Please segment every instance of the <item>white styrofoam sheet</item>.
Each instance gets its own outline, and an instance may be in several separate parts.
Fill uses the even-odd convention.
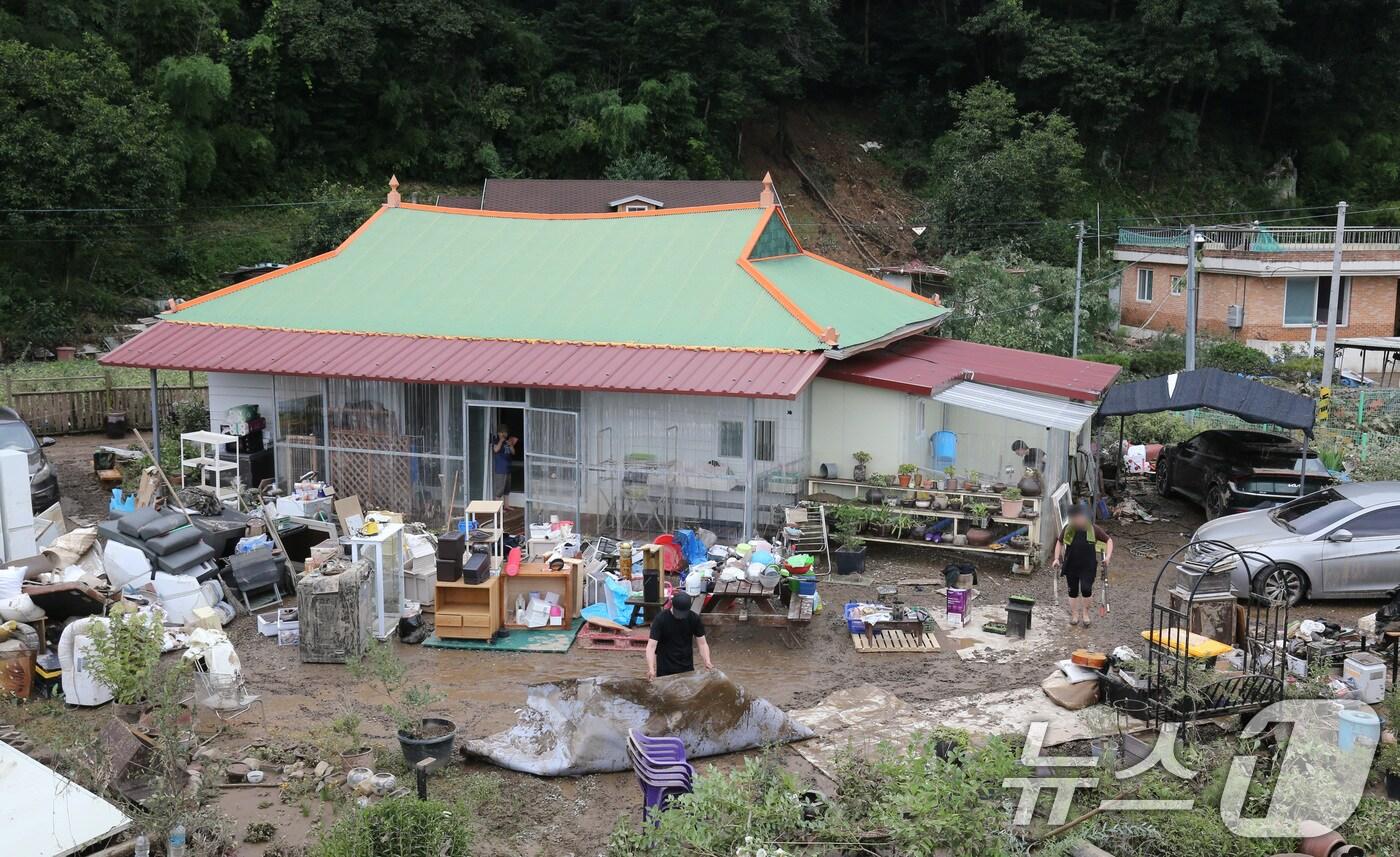
[[[4,742],[0,742],[0,817],[0,827],[7,845],[0,850],[9,857],[63,857],[81,852],[91,845],[128,828],[132,821],[112,804],[60,775]]]

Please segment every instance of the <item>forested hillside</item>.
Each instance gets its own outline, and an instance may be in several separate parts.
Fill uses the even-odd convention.
[[[1400,196],[1400,3],[1389,0],[729,0],[0,0],[0,340],[8,351],[97,332],[115,320],[150,311],[138,298],[208,290],[222,270],[319,248],[375,203],[391,171],[411,190],[474,189],[484,176],[720,178],[739,175],[792,150],[784,119],[795,107],[838,115],[856,138],[881,141],[878,158],[928,228],[918,249],[931,257],[1009,245],[1047,262],[1066,260],[1069,221],[1103,212],[1104,223],[1202,212],[1242,219],[1250,213],[1349,201],[1373,210]]]

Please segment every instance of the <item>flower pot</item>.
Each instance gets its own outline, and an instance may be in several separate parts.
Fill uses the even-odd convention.
[[[1038,474],[1032,473],[1028,473],[1016,484],[1024,497],[1037,497],[1041,495],[1042,491],[1042,485]]]
[[[853,550],[843,546],[832,552],[835,559],[836,573],[841,574],[851,574],[863,571],[867,548],[863,545]]]
[[[1003,499],[1001,502],[1001,516],[1011,518],[1018,517],[1024,508],[1025,500],[1007,500]]]
[[[72,346],[59,346],[54,348],[56,359],[61,362],[66,362],[74,360],[76,354],[77,348]]]
[[[437,769],[446,765],[450,759],[456,732],[456,725],[452,721],[442,718],[431,717],[420,720],[420,731],[423,737],[412,737],[400,730],[397,735],[404,757],[411,769],[424,759],[431,758],[435,760],[429,768]]]
[[[374,757],[374,748],[363,746],[354,751],[340,753],[342,761],[347,771],[358,768],[372,768]]]
[[[966,531],[967,543],[969,546],[980,547],[984,547],[988,545],[993,541],[994,535],[991,530],[980,527],[971,527]]]
[[[898,483],[900,487],[910,487],[912,475],[910,474],[898,474]]]
[[[959,490],[960,481],[955,477],[947,477],[944,481],[944,490],[951,491],[955,491]]]
[[[1386,772],[1385,785],[1387,798],[1393,801],[1400,801],[1400,772]]]
[[[977,490],[977,484],[969,480],[962,482],[962,490],[972,492]]]
[[[866,465],[862,463],[859,463],[854,466],[852,477],[854,481],[863,482],[867,479],[867,470]]]
[[[968,543],[968,539],[966,533],[960,533],[953,536],[953,544],[956,546],[966,546]]]
[[[879,505],[883,504],[885,497],[883,490],[878,487],[872,487],[867,490],[866,501],[873,505]]]

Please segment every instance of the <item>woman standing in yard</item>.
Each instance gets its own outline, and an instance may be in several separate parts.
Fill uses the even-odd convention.
[[[1087,628],[1091,623],[1093,588],[1096,574],[1101,565],[1106,579],[1114,547],[1113,541],[1104,528],[1092,522],[1087,505],[1079,505],[1074,508],[1060,538],[1056,541],[1053,565],[1066,579],[1072,626],[1082,625]]]

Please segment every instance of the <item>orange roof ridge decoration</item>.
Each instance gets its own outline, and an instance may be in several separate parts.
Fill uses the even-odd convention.
[[[255,285],[334,258],[345,248],[364,233],[390,206],[385,203],[348,236],[340,245],[329,251],[229,286],[211,292],[177,304],[168,312],[175,313],[242,290]]]
[[[785,310],[823,343],[830,346],[836,345],[836,334],[834,328],[828,327],[824,328],[794,302],[770,280],[756,269],[748,257],[774,215],[775,208],[769,207],[768,214],[760,219],[741,251],[737,264],[747,273]]]
[[[313,335],[322,334],[343,336],[392,337],[404,339],[464,342],[595,346],[616,348],[659,349],[706,352],[729,352],[749,354],[797,354],[808,353],[800,349],[764,347],[646,343],[615,341],[467,336],[456,336],[441,334],[410,334],[376,331],[322,329],[171,319],[164,319],[164,323],[193,327],[225,328],[254,331],[277,331]]]
[[[584,220],[631,219],[702,213],[759,209],[764,206],[757,202],[744,202],[669,209],[656,209],[639,212],[540,213],[455,208],[415,203],[402,203],[399,208],[435,213],[507,219],[534,220]]]

